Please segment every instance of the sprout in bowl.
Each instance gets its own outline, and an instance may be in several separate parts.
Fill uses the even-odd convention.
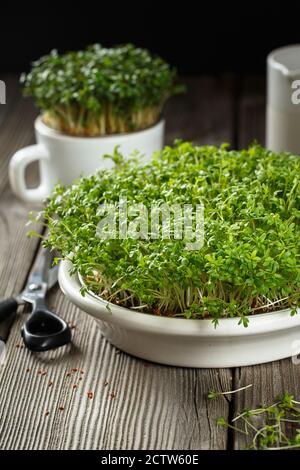
[[[296,313],[300,295],[300,237],[299,224],[300,216],[300,157],[284,153],[276,154],[257,145],[241,151],[228,150],[226,144],[220,147],[206,146],[199,147],[185,142],[178,142],[172,147],[165,147],[163,151],[154,156],[152,162],[143,166],[133,159],[125,161],[116,148],[113,158],[117,165],[112,170],[102,170],[92,176],[80,179],[67,189],[58,185],[40,216],[49,228],[45,245],[58,249],[62,258],[72,260],[72,273],[78,272],[84,281],[81,294],[91,291],[107,302],[132,310],[139,316],[139,311],[161,317],[196,319],[210,319],[216,327],[220,320],[237,317],[240,324],[247,326],[251,316],[289,309],[292,315]],[[145,225],[145,206],[150,220],[151,208],[163,205],[196,207],[201,204],[204,209],[204,234],[202,246],[198,249],[188,249],[184,229],[181,237],[176,238],[172,229],[166,234],[166,225],[162,219],[154,238],[152,221]],[[107,216],[107,236],[99,236],[99,227]],[[126,199],[127,221],[121,220],[120,208]],[[172,211],[168,221],[170,229],[175,216]],[[131,236],[130,227],[136,227],[135,235]],[[107,213],[114,209],[113,216]]]

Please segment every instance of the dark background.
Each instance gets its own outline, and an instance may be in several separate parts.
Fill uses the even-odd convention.
[[[298,5],[290,2],[280,2],[276,4],[245,2],[233,3],[205,2],[152,2],[140,0],[140,2],[112,2],[105,6],[101,2],[97,9],[94,2],[88,9],[81,3],[73,3],[72,14],[50,7],[50,3],[40,3],[39,7],[43,14],[39,15],[30,15],[2,14],[0,18],[0,72],[20,72],[28,69],[31,61],[55,48],[61,52],[72,49],[82,48],[91,43],[99,42],[107,46],[122,43],[131,42],[159,54],[176,67],[181,74],[222,73],[265,73],[265,57],[272,49],[288,44],[300,42],[300,14]],[[80,15],[79,11],[90,11],[89,15]]]

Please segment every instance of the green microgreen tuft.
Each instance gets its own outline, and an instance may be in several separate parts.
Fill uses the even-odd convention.
[[[129,132],[146,128],[152,125],[159,120],[165,101],[173,94],[182,91],[183,87],[176,84],[176,70],[171,68],[166,62],[159,57],[151,55],[147,50],[137,48],[130,44],[112,48],[105,48],[97,43],[83,51],[71,52],[61,55],[55,50],[33,63],[31,71],[27,74],[22,74],[21,81],[24,87],[24,95],[33,96],[37,105],[43,112],[44,122],[51,127],[72,135],[80,135],[93,136]]]
[[[300,157],[284,153],[277,154],[256,145],[242,151],[229,151],[226,145],[219,148],[211,146],[198,147],[186,142],[178,142],[172,147],[166,147],[148,165],[140,165],[136,160],[123,161],[118,150],[113,157],[118,164],[114,169],[100,171],[92,176],[80,179],[68,188],[57,186],[42,214],[49,229],[46,245],[57,248],[64,259],[73,253],[73,269],[80,273],[89,289],[109,302],[148,313],[194,319],[211,318],[216,328],[220,319],[237,317],[241,325],[247,326],[252,314],[262,314],[288,308],[294,315],[300,302],[300,230]],[[184,239],[148,239],[120,238],[104,240],[95,236],[99,219],[98,208],[100,204],[112,204],[118,209],[120,197],[126,197],[130,203],[150,205],[154,203],[204,204],[204,246],[198,250],[187,250]]]
[[[230,428],[237,432],[245,436],[247,450],[286,450],[300,447],[300,413],[299,402],[295,400],[293,396],[286,392],[280,397],[278,397],[274,403],[270,405],[265,405],[255,409],[247,409],[243,410],[229,423],[223,416],[217,419],[216,424],[224,428]]]

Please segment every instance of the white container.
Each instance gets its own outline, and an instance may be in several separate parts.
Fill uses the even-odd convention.
[[[162,149],[163,145],[165,122],[161,120],[153,126],[141,131],[125,134],[112,135],[99,137],[75,137],[64,134],[45,125],[39,116],[35,122],[35,132],[37,144],[26,147],[16,152],[10,161],[9,172],[10,183],[14,192],[22,199],[29,202],[40,202],[50,194],[55,184],[59,182],[65,185],[70,185],[74,180],[82,175],[88,176],[93,173],[99,168],[108,168],[114,165],[110,159],[102,159],[101,156],[105,154],[111,154],[116,146],[120,146],[120,150],[125,156],[129,156],[134,150],[140,150],[143,162],[148,162],[151,158],[153,151]],[[40,175],[40,185],[36,188],[32,189],[26,188],[25,175],[26,168],[31,161],[39,161]]]
[[[286,151],[300,155],[300,100],[295,100],[296,97],[300,98],[300,93],[297,91],[300,87],[300,82],[296,83],[300,78],[300,45],[293,45],[277,49],[270,53],[267,59],[267,109],[266,132],[266,147],[276,152]]]
[[[81,284],[77,274],[70,276],[71,262],[63,261],[60,266],[59,275],[59,284],[65,295],[86,314],[93,315],[99,322],[101,332],[111,343],[120,349],[135,356],[151,361],[176,366],[209,368],[218,367],[233,367],[246,366],[273,361],[300,354],[300,312],[292,317],[289,310],[251,316],[248,328],[238,325],[238,318],[220,320],[219,325],[215,329],[211,320],[201,320],[160,317],[154,315],[142,313],[109,303],[92,294],[88,293],[83,297],[80,293]]]

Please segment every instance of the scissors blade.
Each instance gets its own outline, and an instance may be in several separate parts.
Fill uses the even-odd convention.
[[[49,290],[57,283],[58,279],[58,271],[59,267],[60,266],[56,265],[49,270],[48,277],[48,282],[47,289]]]
[[[43,291],[44,295],[48,289],[52,287],[57,280],[57,270],[53,269],[52,266],[54,255],[48,248],[41,248],[41,249],[37,256],[32,269],[28,278],[26,286],[24,290],[21,295],[24,299],[28,298],[28,293],[32,299],[35,296],[40,296]],[[51,271],[53,274],[49,275]]]

